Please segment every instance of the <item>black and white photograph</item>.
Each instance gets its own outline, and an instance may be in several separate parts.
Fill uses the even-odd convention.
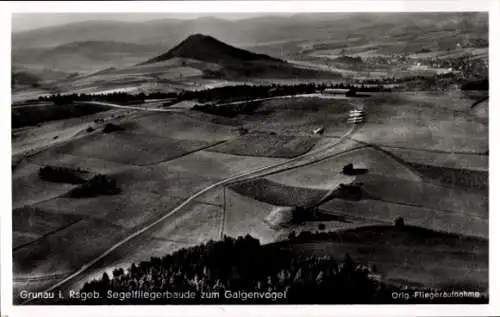
[[[15,12],[11,16],[11,104],[11,211],[11,245],[2,244],[12,256],[12,306],[150,305],[217,305],[490,304],[490,251],[489,150],[490,25],[488,11],[265,12],[264,5],[260,12]]]

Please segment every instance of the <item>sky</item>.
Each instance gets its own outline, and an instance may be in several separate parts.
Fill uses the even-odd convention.
[[[210,16],[225,19],[240,19],[254,17],[264,15],[263,13],[185,13],[181,14],[177,13],[17,13],[12,15],[12,32],[18,32],[30,30],[39,28],[66,24],[70,23],[97,20],[107,20],[133,22],[142,22],[151,20],[175,18],[176,19],[192,19]]]

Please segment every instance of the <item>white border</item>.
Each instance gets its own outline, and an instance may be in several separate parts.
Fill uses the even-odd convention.
[[[424,1],[420,0],[364,0],[310,1],[282,1],[80,1],[76,2],[60,1],[37,1],[15,2],[9,3],[10,12],[136,12],[185,12],[189,13],[212,12],[222,13],[227,12],[265,12],[269,13],[276,12],[374,12],[433,11],[488,11],[495,0],[428,0]]]
[[[376,12],[431,11],[488,11],[490,18],[489,36],[490,40],[490,99],[490,156],[497,157],[496,136],[500,136],[500,129],[496,119],[500,117],[499,111],[496,106],[500,105],[498,73],[500,69],[499,24],[500,0],[485,0],[395,1],[356,1],[347,1],[220,1],[132,2],[42,2],[0,2],[0,39],[2,55],[0,61],[0,87],[1,91],[0,116],[2,132],[0,139],[1,147],[5,153],[1,156],[0,177],[2,184],[0,192],[3,207],[0,213],[1,253],[1,314],[11,316],[164,316],[217,316],[221,315],[258,316],[375,316],[491,316],[500,315],[500,288],[498,234],[495,229],[499,225],[498,201],[493,198],[500,197],[500,190],[491,185],[490,186],[490,305],[363,305],[293,306],[138,306],[76,306],[70,307],[52,306],[12,306],[12,299],[11,209],[10,102],[10,66],[11,14],[26,12],[181,12],[191,13],[212,12],[298,12]],[[500,178],[500,170],[490,161],[490,183]]]

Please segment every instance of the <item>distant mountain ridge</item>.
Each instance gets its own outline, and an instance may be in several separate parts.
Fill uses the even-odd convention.
[[[12,33],[12,48],[27,48],[55,46],[74,41],[113,41],[152,45],[172,46],[191,34],[201,33],[212,35],[234,45],[241,47],[261,43],[284,40],[322,40],[334,38],[343,38],[347,35],[352,34],[370,39],[396,33],[420,34],[429,31],[449,29],[462,33],[469,33],[487,37],[488,23],[487,12],[451,12],[447,13],[425,12],[399,13],[375,13],[347,13],[299,14],[291,16],[274,16],[266,15],[238,20],[227,20],[207,17],[188,20],[174,19],[161,19],[143,22],[105,21],[87,21],[55,26],[20,32]]]
[[[272,16],[266,15],[238,20],[228,20],[211,17],[191,19],[163,19],[141,22],[103,21],[87,21],[12,33],[13,63],[22,66],[32,66],[47,67],[69,72],[77,71],[81,72],[92,71],[108,67],[123,67],[135,65],[161,53],[165,47],[174,47],[191,35],[201,33],[211,35],[231,45],[257,53],[265,54],[288,60],[294,60],[310,51],[314,44],[327,47],[340,41],[354,43],[358,46],[366,44],[371,46],[376,38],[390,49],[395,46],[397,50],[405,49],[411,52],[429,46],[435,46],[441,42],[455,43],[465,38],[475,41],[488,42],[488,25],[487,12],[452,12],[446,13],[426,12],[414,13],[343,13],[301,14],[290,16]],[[422,35],[430,32],[436,36],[427,37]],[[203,56],[196,56],[198,60]]]
[[[211,36],[198,33],[191,35],[174,47],[165,53],[151,59],[141,64],[144,65],[165,61],[176,57],[193,59],[208,62],[223,64],[230,62],[244,61],[249,62],[256,61],[260,62],[285,63],[284,61],[264,54],[258,54],[232,46],[222,42]]]

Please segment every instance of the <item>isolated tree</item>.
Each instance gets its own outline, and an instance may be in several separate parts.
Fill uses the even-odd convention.
[[[394,225],[397,229],[401,229],[404,228],[405,224],[404,222],[404,218],[402,217],[397,217],[394,221]]]

